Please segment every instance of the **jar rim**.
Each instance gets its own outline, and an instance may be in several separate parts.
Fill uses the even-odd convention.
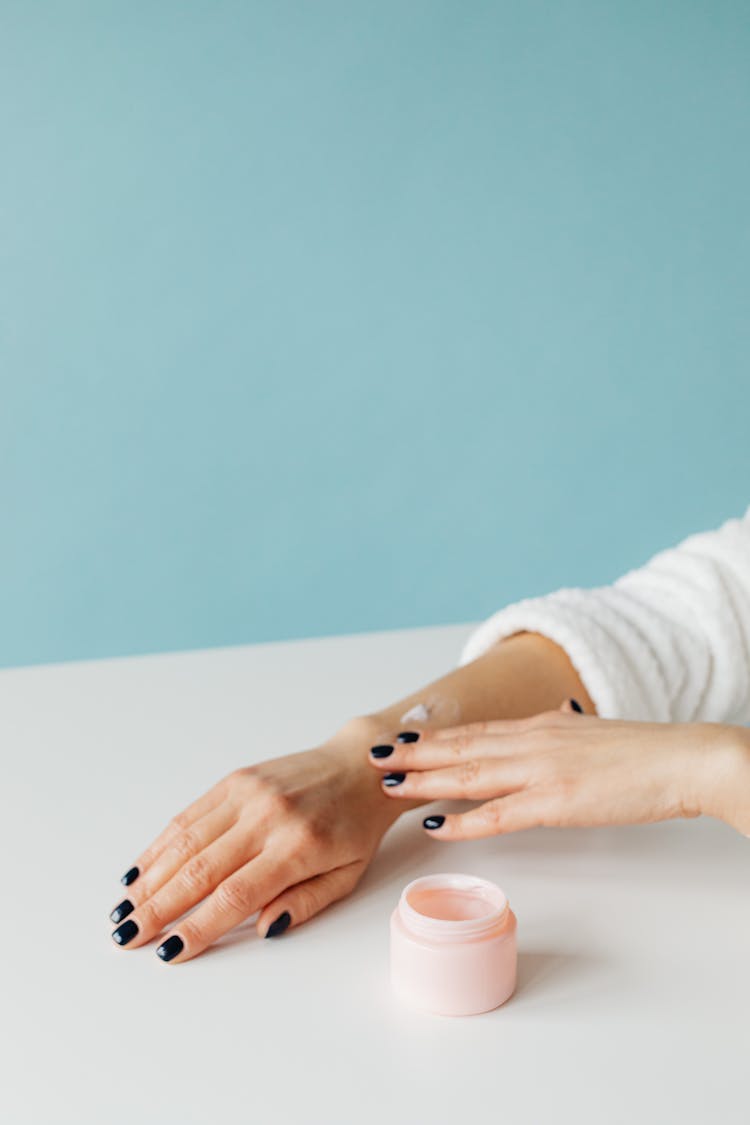
[[[497,884],[478,876],[452,872],[433,874],[416,878],[403,888],[399,901],[399,912],[407,928],[423,936],[439,940],[452,940],[477,936],[497,927],[504,919],[509,909],[508,898]],[[434,889],[458,890],[473,893],[490,907],[488,912],[478,917],[456,920],[437,918],[418,911],[408,900],[415,890],[430,890]]]

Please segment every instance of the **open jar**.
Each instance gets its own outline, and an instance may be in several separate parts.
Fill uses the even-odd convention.
[[[490,881],[470,875],[448,873],[425,876],[412,881],[403,890],[391,918],[391,981],[395,992],[409,1003],[432,1012],[448,1015],[469,1015],[489,1011],[504,1003],[515,990],[517,964],[516,919],[502,890]]]

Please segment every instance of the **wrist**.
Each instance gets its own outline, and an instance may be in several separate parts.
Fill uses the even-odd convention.
[[[326,743],[326,747],[342,767],[359,777],[364,790],[370,795],[375,814],[384,820],[388,828],[405,812],[432,803],[428,800],[395,800],[385,795],[382,788],[382,772],[373,767],[368,750],[375,744],[393,741],[394,735],[393,717],[386,713],[372,713],[352,718],[342,725]]]
[[[334,763],[337,771],[345,771],[358,794],[368,809],[372,823],[377,825],[380,831],[385,832],[411,804],[389,799],[382,790],[380,771],[375,770],[369,761],[369,748],[384,738],[383,722],[375,715],[362,715],[348,720],[329,737],[321,748]]]

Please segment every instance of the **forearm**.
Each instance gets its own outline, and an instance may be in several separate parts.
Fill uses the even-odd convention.
[[[521,718],[559,707],[566,698],[575,698],[588,713],[595,713],[594,705],[565,651],[547,638],[534,633],[522,633],[504,640],[470,663],[456,668],[437,680],[366,717],[371,725],[396,732],[414,723],[421,728],[445,727],[485,720]],[[416,713],[420,719],[404,720],[404,716]]]

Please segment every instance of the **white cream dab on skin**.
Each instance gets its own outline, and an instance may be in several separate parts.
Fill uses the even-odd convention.
[[[461,711],[458,701],[452,698],[446,699],[440,696],[429,696],[424,700],[414,705],[405,712],[398,721],[402,724],[410,722],[423,723],[433,720],[441,726],[450,726],[455,725],[460,721]]]

